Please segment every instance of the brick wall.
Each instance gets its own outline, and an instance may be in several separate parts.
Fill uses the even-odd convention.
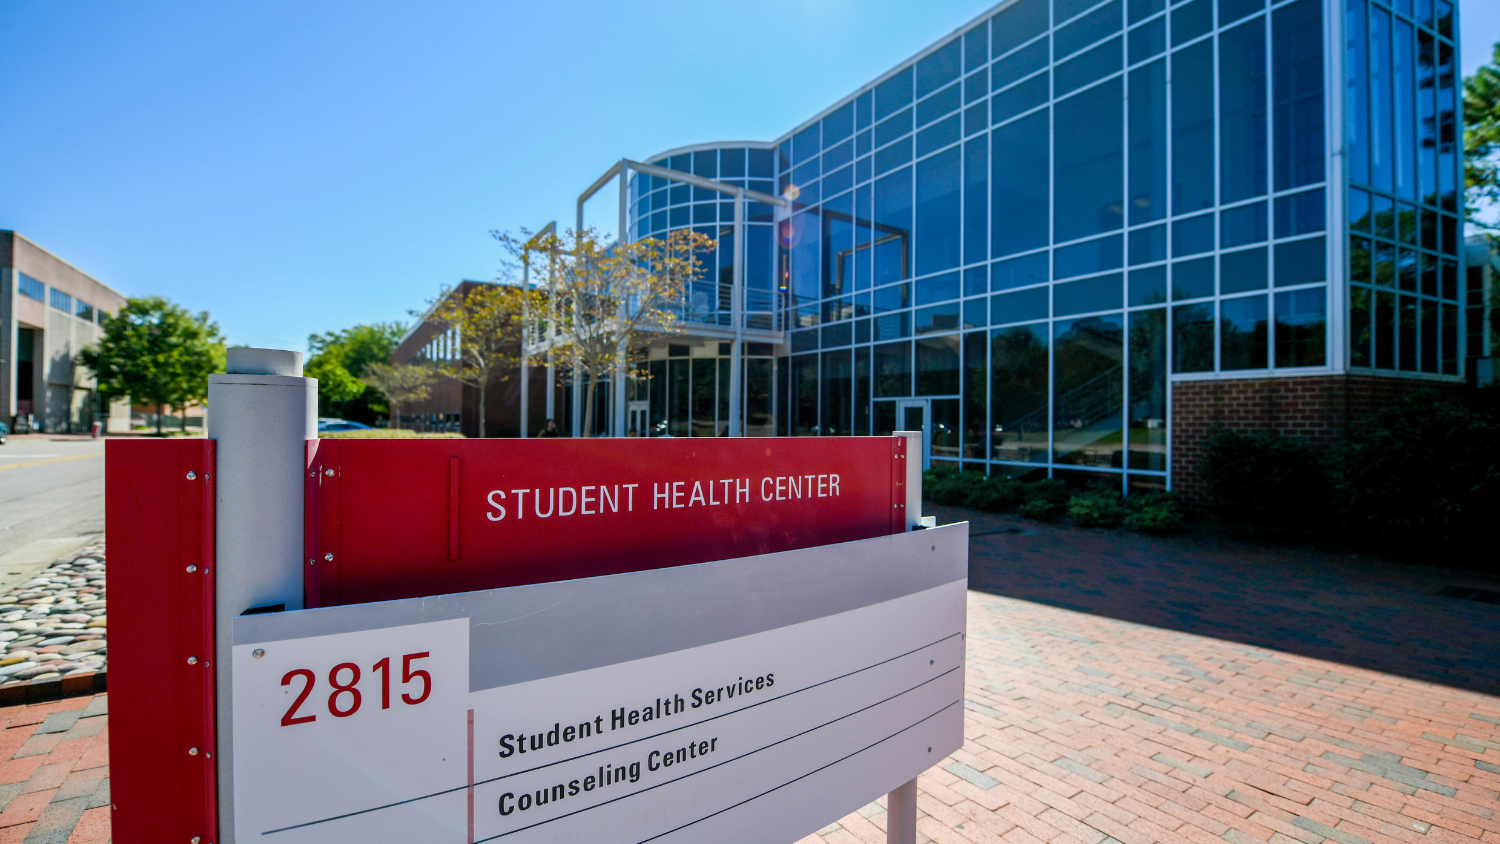
[[[1173,488],[1193,507],[1206,503],[1207,489],[1198,472],[1207,435],[1215,425],[1243,432],[1266,430],[1306,439],[1327,450],[1342,440],[1348,426],[1365,418],[1378,408],[1402,396],[1433,389],[1456,395],[1462,386],[1454,383],[1367,375],[1330,375],[1320,376],[1188,381],[1174,382],[1172,397],[1172,452]]]

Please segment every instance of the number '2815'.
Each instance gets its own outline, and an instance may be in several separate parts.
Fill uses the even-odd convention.
[[[343,662],[330,669],[327,680],[333,691],[327,696],[327,711],[336,718],[352,717],[361,708],[363,696],[358,686],[362,675],[360,667],[353,662]],[[281,680],[281,686],[291,686],[299,677],[303,682],[302,690],[280,720],[281,726],[288,726],[316,721],[316,714],[298,715],[299,710],[311,695],[318,679],[312,670],[303,668],[287,672]],[[400,696],[406,705],[418,705],[428,698],[432,690],[432,679],[428,671],[421,669],[412,670],[412,662],[430,657],[429,651],[402,655],[402,687],[419,681],[421,688],[421,694],[414,696],[404,691]],[[381,675],[381,709],[389,709],[391,705],[391,658],[385,656],[369,669]]]

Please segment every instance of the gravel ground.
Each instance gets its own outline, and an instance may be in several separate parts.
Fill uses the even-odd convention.
[[[104,547],[102,542],[83,549],[78,555],[58,560],[0,598],[0,682],[54,679],[76,673],[104,671],[107,661],[106,597]]]

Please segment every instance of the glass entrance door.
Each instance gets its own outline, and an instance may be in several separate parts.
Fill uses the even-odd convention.
[[[897,417],[899,424],[898,431],[922,431],[922,467],[924,471],[931,469],[931,436],[930,401],[922,399],[902,400],[897,403]]]
[[[648,429],[649,401],[632,401],[627,405],[628,415],[627,431],[634,430],[637,436],[650,436]]]

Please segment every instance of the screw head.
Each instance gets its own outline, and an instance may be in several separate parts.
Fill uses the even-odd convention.
[[[330,552],[331,553],[325,553],[324,558],[325,561],[330,561],[330,562],[334,559],[334,555]]]
[[[190,840],[190,844],[200,844],[201,840],[201,836],[193,836]]]
[[[187,658],[187,662],[189,665],[193,665],[197,664],[198,660],[197,656],[191,656]]]
[[[199,749],[196,747],[191,747],[188,752],[190,756],[195,756],[199,754]]]
[[[927,748],[927,752],[931,753],[933,748],[929,747]]]
[[[931,665],[935,664],[935,660],[930,660],[929,663]]]
[[[185,568],[188,573],[196,573],[197,569],[196,565],[190,565]]]
[[[187,480],[196,480],[196,473],[190,470],[186,475]]]
[[[324,473],[325,475],[330,477],[334,476],[335,472],[332,468],[327,468]]]
[[[252,653],[252,657],[259,659],[265,655],[265,650],[257,648]]]

